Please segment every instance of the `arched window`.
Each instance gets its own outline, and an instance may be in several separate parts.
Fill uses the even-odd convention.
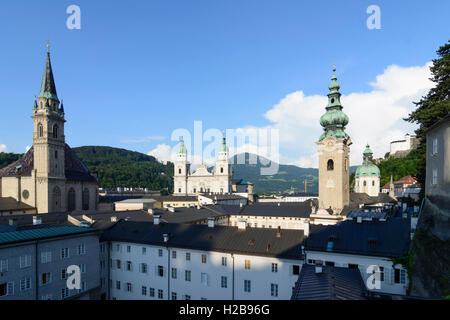
[[[372,181],[372,186],[375,186],[375,181]]]
[[[55,150],[55,159],[58,159],[58,152],[59,151]]]
[[[76,209],[76,194],[74,189],[72,188],[71,187],[68,193],[68,210],[69,212],[72,211]]]
[[[223,167],[221,167],[220,172],[223,173],[224,171]]]
[[[327,170],[330,171],[334,170],[334,163],[332,159],[329,159],[327,163]]]
[[[89,203],[90,197],[88,188],[86,188],[83,190],[82,197],[82,209],[85,210],[89,210]]]
[[[365,180],[363,183],[363,186],[366,186],[367,184]]]
[[[54,139],[58,138],[58,125],[55,124],[53,127],[53,138],[56,138]]]
[[[59,187],[57,186],[56,185],[53,189],[53,210],[54,212],[58,212],[61,211],[61,191]]]
[[[179,168],[179,174],[183,173],[182,172],[181,168]]]
[[[38,126],[38,131],[39,137],[43,137],[43,128],[42,124],[39,123]]]

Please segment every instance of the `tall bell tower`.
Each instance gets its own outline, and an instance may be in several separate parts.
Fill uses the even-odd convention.
[[[181,139],[180,144],[179,150],[176,156],[174,167],[175,172],[174,173],[174,195],[187,195],[188,191],[187,190],[187,179],[189,172],[190,166],[187,160],[187,150],[184,143],[184,139]]]
[[[345,127],[349,121],[348,116],[342,111],[340,87],[337,81],[335,66],[333,70],[332,82],[329,86],[328,101],[326,108],[326,113],[320,118],[320,123],[324,130],[318,141],[319,161],[319,210],[326,211],[331,215],[339,215],[344,207],[349,204],[350,199],[349,180],[349,155],[351,140],[345,131]]]
[[[36,187],[37,207],[38,213],[42,213],[64,211],[66,207],[64,200],[65,190],[65,160],[64,109],[58,98],[50,59],[49,44],[47,44],[47,57],[40,93],[35,101],[32,116],[34,123],[33,137],[34,167],[37,182]]]

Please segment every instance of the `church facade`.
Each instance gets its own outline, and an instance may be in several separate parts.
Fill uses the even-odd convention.
[[[368,144],[363,153],[363,164],[356,169],[355,176],[355,187],[354,191],[358,193],[365,193],[371,196],[375,197],[379,195],[380,191],[380,171],[378,167],[373,163],[373,153]]]
[[[65,142],[64,124],[66,123],[63,103],[58,100],[50,58],[49,50],[47,50],[47,58],[40,93],[35,101],[32,114],[33,124],[33,145],[22,158],[0,170],[0,197],[10,197],[36,208],[37,213],[59,212],[89,210],[96,210],[98,201],[98,183],[96,177],[90,173],[86,167]]]
[[[182,196],[189,195],[195,195],[201,193],[227,194],[232,192],[232,169],[228,159],[228,150],[225,137],[223,137],[215,165],[211,172],[209,171],[207,166],[203,164],[198,166],[195,172],[191,173],[190,169],[190,165],[187,159],[187,150],[182,139],[179,148],[174,166],[174,195],[178,195]]]

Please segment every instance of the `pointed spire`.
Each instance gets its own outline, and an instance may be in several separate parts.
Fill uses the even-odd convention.
[[[64,109],[63,102],[61,99],[60,111],[63,113],[64,113]]]
[[[187,150],[184,144],[184,139],[182,136],[180,140],[180,145],[178,153],[181,154],[187,154]]]
[[[50,46],[47,42],[47,56],[45,68],[41,86],[41,89],[38,97],[41,98],[53,99],[54,100],[59,101],[57,95],[52,68],[51,65],[50,56],[50,52],[49,50]]]
[[[222,143],[220,151],[225,152],[227,152],[227,148],[226,141],[225,131],[223,131],[223,134]]]

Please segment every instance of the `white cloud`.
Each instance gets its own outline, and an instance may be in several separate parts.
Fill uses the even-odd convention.
[[[8,150],[7,146],[4,144],[0,144],[0,152],[7,152]]]
[[[375,81],[370,83],[372,90],[368,92],[355,92],[341,97],[344,112],[348,115],[350,120],[346,130],[352,140],[350,163],[353,165],[362,164],[362,152],[368,142],[374,152],[374,157],[383,157],[385,153],[389,151],[389,142],[403,137],[405,133],[413,133],[415,126],[402,120],[416,108],[412,101],[417,101],[426,94],[433,84],[429,79],[431,75],[429,69],[432,63],[428,63],[423,66],[409,67],[403,67],[392,65],[386,68],[383,73],[377,76]],[[300,90],[289,94],[263,115],[272,123],[268,127],[279,130],[281,159],[281,163],[295,164],[304,167],[317,167],[318,162],[316,142],[323,130],[319,123],[320,116],[325,113],[325,107],[327,103],[327,97],[318,95],[307,96]],[[341,86],[345,88],[345,81],[338,80]]]
[[[174,161],[174,158],[172,158],[172,149],[169,145],[163,144],[158,144],[156,148],[148,152],[147,155],[153,156],[161,162],[165,163],[168,161]]]

